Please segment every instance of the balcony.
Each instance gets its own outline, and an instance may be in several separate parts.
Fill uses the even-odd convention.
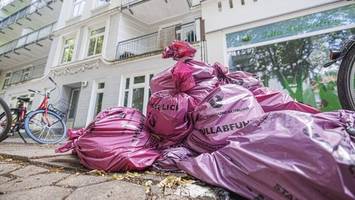
[[[134,38],[127,40],[119,42],[117,46],[116,53],[116,59],[120,61],[137,57],[142,57],[156,54],[161,53],[164,48],[174,40],[182,40],[187,41],[191,43],[196,43],[200,41],[196,28],[197,24],[194,22],[190,23],[167,27],[162,29],[158,32],[156,32]]]
[[[148,24],[153,24],[166,19],[169,18],[185,14],[189,11],[192,5],[192,0],[121,0],[121,8],[122,12],[133,17],[142,22]]]
[[[5,15],[10,15],[20,9],[21,9],[26,6],[32,1],[30,0],[1,0],[0,3],[0,12]]]
[[[14,39],[20,35],[24,27],[29,28],[35,30],[46,24],[56,21],[56,20],[59,15],[61,3],[55,3],[59,0],[37,0],[0,21],[0,44],[10,40]]]
[[[30,66],[24,69],[14,71],[6,73],[3,85],[2,84],[2,89],[5,89],[13,85],[19,84],[31,80],[42,77],[44,73],[46,64],[44,62],[43,64],[39,64],[34,66]]]
[[[18,38],[0,46],[0,70],[7,69],[17,65],[20,65],[35,59],[42,58],[43,56],[48,54],[50,46],[51,40],[52,31],[55,24],[53,23],[41,28],[37,30],[22,36]]]

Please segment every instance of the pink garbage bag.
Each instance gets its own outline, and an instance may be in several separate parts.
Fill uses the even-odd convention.
[[[160,156],[159,152],[155,150],[156,142],[144,128],[144,121],[145,119],[142,113],[135,109],[119,107],[110,108],[103,111],[84,129],[76,130],[78,131],[69,130],[69,141],[55,151],[61,153],[71,150],[79,157],[81,164],[90,169],[94,169],[103,170],[108,172],[138,170],[142,170],[152,165],[155,160]]]
[[[187,145],[193,150],[200,153],[208,152],[212,152],[226,145],[228,136],[249,124],[254,119],[264,114],[263,110],[249,90],[240,86],[233,84],[227,84],[218,87],[215,89],[197,106],[192,114],[193,124],[193,130],[186,140]]]
[[[178,60],[182,58],[187,57],[193,58],[196,52],[196,49],[189,43],[188,42],[175,40],[169,46],[164,49],[162,56],[162,58],[173,58],[174,60]]]
[[[253,94],[264,110],[266,112],[276,111],[283,110],[293,110],[298,111],[315,114],[320,112],[319,110],[308,105],[300,103],[296,101],[290,96],[284,92],[272,90],[264,87],[261,87],[254,90],[253,89]]]
[[[191,73],[191,77],[195,85],[193,86],[202,87],[206,90],[210,90],[214,88],[218,82],[217,78],[214,75],[214,69],[210,66],[205,63],[188,58],[182,58],[172,67],[165,70],[155,75],[152,79],[150,83],[150,87],[153,94],[154,93],[163,90],[174,90],[177,88],[176,83],[174,80],[174,75],[176,68],[183,68],[189,70]],[[201,84],[207,81],[207,84]]]
[[[191,120],[189,114],[193,109],[196,104],[193,98],[185,93],[177,93],[173,91],[169,90],[164,90],[159,92],[153,93],[148,103],[147,108],[147,117],[145,125],[150,131],[160,138],[160,147],[164,148],[173,145],[177,144],[184,140],[187,135],[191,132],[192,126]]]
[[[177,146],[179,147],[172,147],[161,151],[161,156],[157,159],[153,165],[153,169],[160,171],[171,171],[169,172],[176,171],[180,171],[177,165],[177,163],[183,160],[185,160],[189,158],[197,156],[198,154],[190,149],[186,147],[182,146]]]
[[[339,199],[346,200],[355,199],[355,147],[346,130],[354,129],[346,121],[355,122],[355,112],[342,111],[327,113],[312,114],[295,111],[279,111],[268,113],[245,128],[238,131],[230,137],[228,145],[212,153],[206,153],[194,158],[178,162],[178,167],[193,176],[208,183],[228,189],[249,199],[306,199],[329,200]]]
[[[260,82],[256,76],[250,73],[242,71],[229,72],[228,68],[217,62],[212,66],[215,70],[215,73],[218,78],[219,82],[222,84],[236,84],[244,87],[252,91],[258,88],[262,87],[262,83]]]

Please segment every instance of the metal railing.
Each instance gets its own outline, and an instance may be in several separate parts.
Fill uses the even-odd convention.
[[[0,55],[2,55],[15,50],[19,48],[24,47],[29,44],[37,42],[41,40],[49,37],[53,31],[53,26],[54,28],[55,23],[52,23],[32,32],[22,36],[21,37],[4,44],[5,45],[0,46]]]
[[[153,53],[162,51],[165,47],[169,45],[173,40],[183,40],[192,43],[198,43],[196,33],[196,26],[195,22],[191,22],[191,23],[175,26],[168,27],[164,28],[158,32],[156,32],[127,40],[119,42],[117,46],[116,53],[116,60],[123,60],[134,57]]]
[[[2,87],[2,88],[6,88],[12,85],[25,82],[31,80],[42,77],[45,71],[45,63],[41,64],[40,64],[23,69],[14,71],[11,72],[11,76],[6,78]]]
[[[11,3],[15,1],[13,0],[1,0],[0,3],[0,9],[1,9]]]
[[[18,20],[27,16],[33,13],[38,12],[38,10],[56,1],[57,0],[38,0],[19,10],[11,15],[0,21],[0,29],[2,29],[9,26],[10,25],[17,22]]]
[[[135,5],[149,1],[151,0],[121,0],[121,9],[129,8]],[[190,8],[191,7],[193,6],[192,4],[192,0],[186,0]],[[178,0],[180,1],[182,0]]]

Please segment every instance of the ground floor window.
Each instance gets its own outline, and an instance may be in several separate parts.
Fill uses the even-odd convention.
[[[97,84],[96,100],[95,103],[95,116],[99,113],[100,113],[102,109],[102,105],[104,93],[105,83],[103,82],[101,82]]]
[[[125,76],[123,80],[123,84],[124,88],[122,97],[121,101],[123,106],[136,108],[143,112],[144,113],[146,113],[146,106],[148,102],[149,98],[151,94],[149,87],[149,82],[153,76],[152,72],[147,74],[138,75],[130,76]]]
[[[336,64],[328,68],[322,66],[328,61],[329,47],[334,45],[338,45],[351,35],[355,35],[355,28],[303,38],[256,47],[236,50],[227,50],[228,63],[231,71],[240,70],[251,72],[259,75],[265,86],[277,89],[282,89],[288,92],[294,98],[299,101],[321,109],[323,111],[329,111],[341,108],[337,94],[337,89],[336,85],[338,66]]]

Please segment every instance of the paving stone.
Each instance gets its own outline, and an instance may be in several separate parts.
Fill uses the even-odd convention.
[[[6,174],[17,169],[21,168],[22,166],[18,164],[14,164],[8,163],[9,164],[1,163],[0,166],[0,174]]]
[[[56,185],[65,186],[76,187],[80,187],[95,184],[101,183],[109,180],[111,178],[99,176],[80,175],[72,175],[57,183]]]
[[[74,191],[66,200],[84,200],[109,199],[107,200],[113,199],[117,200],[118,199],[131,200],[142,199],[146,199],[145,191],[145,187],[126,182],[118,181],[109,181],[111,182],[102,183],[94,185],[82,187]]]
[[[34,165],[30,165],[28,166],[27,166],[21,169],[11,172],[11,174],[12,174],[19,177],[26,177],[41,173],[46,172],[50,171],[49,170],[44,168],[35,166]]]
[[[1,145],[0,146],[0,155],[4,155],[11,156],[23,159],[29,159],[54,156],[60,156],[64,154],[56,154],[54,150],[54,146],[43,145],[33,144],[25,144],[9,143],[5,143]]]
[[[1,176],[0,177],[0,184],[2,184],[11,180],[12,179],[7,177]]]
[[[65,155],[56,157],[52,157],[36,159],[32,159],[31,162],[37,164],[42,164],[57,167],[62,167],[66,169],[70,169],[82,171],[89,171],[81,165],[79,160],[77,156],[69,154],[70,155]]]
[[[60,200],[62,199],[71,193],[71,189],[67,188],[63,188],[56,186],[46,186],[38,188],[23,191],[13,192],[6,194],[0,196],[0,199],[5,200],[56,200]]]
[[[68,176],[69,176],[69,174],[61,173],[53,173],[47,174],[41,174],[32,176],[25,178],[19,178],[6,183],[0,185],[0,192],[6,192],[17,191],[34,188],[36,187],[47,186],[52,184]]]

